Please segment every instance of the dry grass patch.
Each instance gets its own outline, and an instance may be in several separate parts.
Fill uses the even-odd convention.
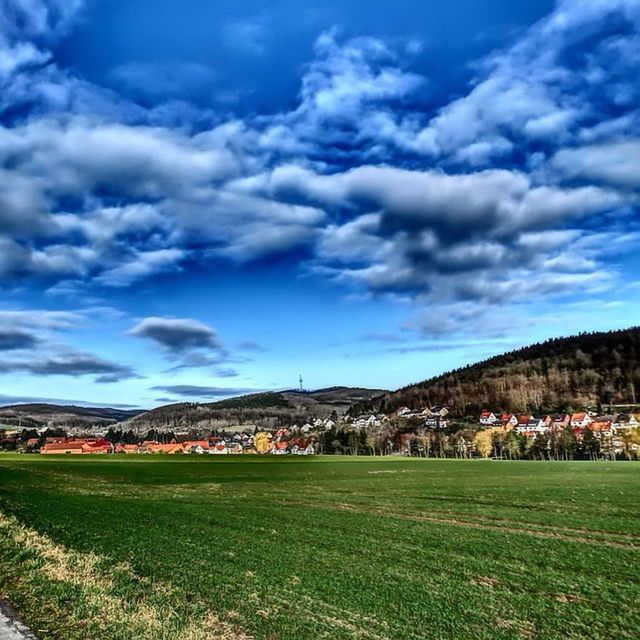
[[[54,582],[75,586],[81,595],[84,614],[73,621],[80,627],[97,629],[97,636],[89,631],[87,637],[120,637],[119,630],[126,631],[126,636],[132,640],[252,640],[249,635],[209,612],[202,619],[184,624],[174,607],[178,597],[169,584],[152,582],[135,574],[126,562],[104,569],[110,565],[107,559],[95,554],[87,554],[65,548],[44,535],[23,526],[14,517],[7,517],[0,513],[0,534],[20,549],[28,551],[33,555],[26,578],[35,581],[39,576]],[[123,578],[136,586],[136,597],[124,596],[118,593],[117,584]],[[70,615],[78,615],[74,609]]]
[[[495,588],[501,585],[500,581],[495,578],[484,576],[479,576],[472,579],[470,583],[480,586],[490,588]]]

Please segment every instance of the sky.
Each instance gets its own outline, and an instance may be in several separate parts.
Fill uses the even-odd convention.
[[[331,0],[303,3],[292,0],[0,0],[0,405],[34,400],[129,407],[151,407],[178,401],[210,401],[244,393],[296,387],[300,373],[307,389],[338,385],[395,388],[549,337],[640,325],[640,219],[640,0],[575,0],[512,2],[493,0]]]

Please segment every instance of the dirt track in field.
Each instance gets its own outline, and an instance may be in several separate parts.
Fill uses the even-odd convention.
[[[533,523],[529,524],[517,521],[472,514],[464,514],[464,517],[429,511],[414,513],[400,512],[384,508],[366,506],[348,503],[325,503],[309,501],[283,501],[283,504],[306,506],[332,510],[360,513],[390,518],[395,518],[419,522],[425,522],[492,531],[527,535],[549,539],[632,550],[640,550],[640,536],[630,534],[584,529],[576,529]]]

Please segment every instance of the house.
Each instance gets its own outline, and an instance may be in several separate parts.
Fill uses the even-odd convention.
[[[84,442],[82,454],[109,454],[113,453],[113,446],[110,442],[103,440],[96,440],[94,441]]]
[[[499,421],[502,426],[508,429],[517,426],[518,422],[518,419],[516,415],[511,413],[502,413],[500,416]]]
[[[412,414],[411,410],[408,407],[404,406],[402,407],[401,407],[396,411],[396,415],[399,417],[406,417]]]
[[[480,415],[479,420],[480,424],[487,426],[490,426],[496,423],[498,420],[497,416],[492,412],[484,410]]]
[[[528,432],[533,434],[544,433],[548,430],[548,424],[544,418],[536,418],[532,416],[529,421],[527,428]]]
[[[430,414],[434,416],[438,416],[442,418],[443,418],[450,413],[447,407],[440,405],[436,405],[432,407],[431,406],[430,410]]]
[[[201,454],[209,451],[210,447],[210,444],[208,440],[202,440],[198,441],[187,441],[181,444],[185,453],[194,453]]]
[[[553,416],[552,425],[554,429],[562,429],[570,425],[570,415],[564,413],[560,413]]]
[[[41,449],[41,454],[69,454],[74,455],[97,454],[108,454],[113,452],[113,445],[105,440],[91,439],[80,439],[78,440],[69,440],[65,442],[52,443],[43,445]]]
[[[274,446],[272,452],[277,455],[289,454],[289,443],[285,441],[279,441],[274,443]]]
[[[605,436],[609,436],[613,434],[612,422],[608,420],[603,420],[599,421],[597,420],[592,422],[588,427],[592,431],[597,435]]]
[[[219,440],[221,441],[217,441],[213,447],[209,449],[209,453],[215,455],[226,455],[230,452],[228,450],[227,443],[223,440]]]
[[[518,417],[518,423],[514,429],[517,434],[529,437],[534,437],[539,434],[544,433],[548,430],[548,428],[544,420],[533,416],[522,415]]]
[[[41,454],[45,455],[52,454],[58,455],[63,454],[81,455],[83,453],[82,448],[84,443],[80,442],[56,442],[54,443],[45,443],[41,449]]]
[[[145,451],[151,454],[163,454],[174,455],[178,453],[183,453],[183,449],[182,445],[174,442],[173,443],[165,444],[155,443],[155,442],[146,446]]]
[[[299,438],[292,442],[290,449],[291,454],[296,455],[313,455],[315,452],[313,443],[312,439],[305,440],[304,438]]]
[[[639,422],[634,414],[619,414],[615,419],[615,429],[634,429],[639,426]]]
[[[585,428],[591,424],[592,420],[588,413],[584,412],[579,412],[571,415],[570,421],[570,425],[575,428]]]

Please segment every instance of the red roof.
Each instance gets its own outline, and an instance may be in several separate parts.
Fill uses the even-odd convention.
[[[601,421],[597,422],[593,422],[589,427],[592,431],[606,431],[611,430],[612,424],[610,421]]]
[[[186,449],[190,449],[190,448],[199,446],[203,449],[209,449],[210,445],[209,441],[207,440],[203,440],[201,441],[187,441],[183,443],[183,447]]]

